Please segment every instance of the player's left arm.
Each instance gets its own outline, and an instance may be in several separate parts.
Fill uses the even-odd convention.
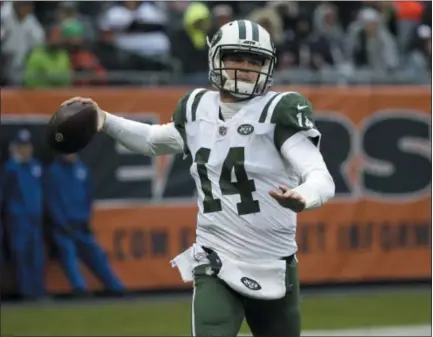
[[[280,192],[270,191],[270,195],[275,199],[284,207],[289,208],[296,212],[299,212],[305,209],[313,209],[321,206],[334,196],[335,192],[335,184],[329,172],[319,149],[321,134],[314,125],[313,108],[311,102],[303,96],[296,94],[286,94],[281,99],[274,110],[272,118],[276,125],[274,138],[275,144],[285,159],[296,171],[300,175],[302,184],[290,190],[287,186],[279,186]]]

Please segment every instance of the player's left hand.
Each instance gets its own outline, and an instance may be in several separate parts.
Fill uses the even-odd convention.
[[[280,184],[279,188],[281,192],[269,191],[269,195],[275,199],[282,207],[288,208],[297,213],[298,213],[305,209],[306,203],[302,196],[295,192],[291,190],[286,186]]]

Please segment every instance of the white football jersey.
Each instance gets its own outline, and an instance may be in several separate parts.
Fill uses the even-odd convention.
[[[292,188],[300,184],[299,176],[280,154],[279,148],[286,139],[297,132],[304,132],[312,138],[320,139],[320,134],[314,126],[311,115],[311,103],[298,93],[285,93],[269,92],[265,95],[256,97],[248,101],[236,115],[227,121],[220,119],[220,93],[196,88],[179,103],[181,107],[173,118],[178,127],[183,122],[182,133],[185,144],[185,151],[193,157],[193,163],[190,170],[198,191],[197,243],[201,245],[246,261],[264,259],[276,259],[294,254],[297,250],[295,238],[297,218],[296,213],[279,205],[268,193],[282,184]]]

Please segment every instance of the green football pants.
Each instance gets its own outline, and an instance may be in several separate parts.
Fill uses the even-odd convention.
[[[234,291],[215,275],[210,276],[206,274],[207,265],[201,265],[195,269],[195,276],[192,306],[192,336],[203,337],[234,337],[238,335],[242,323],[245,317],[254,337],[299,337],[301,332],[299,283],[297,261],[294,257],[291,262],[287,264],[286,283],[287,291],[285,297],[277,300],[260,300],[248,298]]]

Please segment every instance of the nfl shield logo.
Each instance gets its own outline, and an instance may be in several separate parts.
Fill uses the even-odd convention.
[[[225,136],[227,133],[227,127],[223,126],[220,126],[219,129],[219,133],[221,136]]]

